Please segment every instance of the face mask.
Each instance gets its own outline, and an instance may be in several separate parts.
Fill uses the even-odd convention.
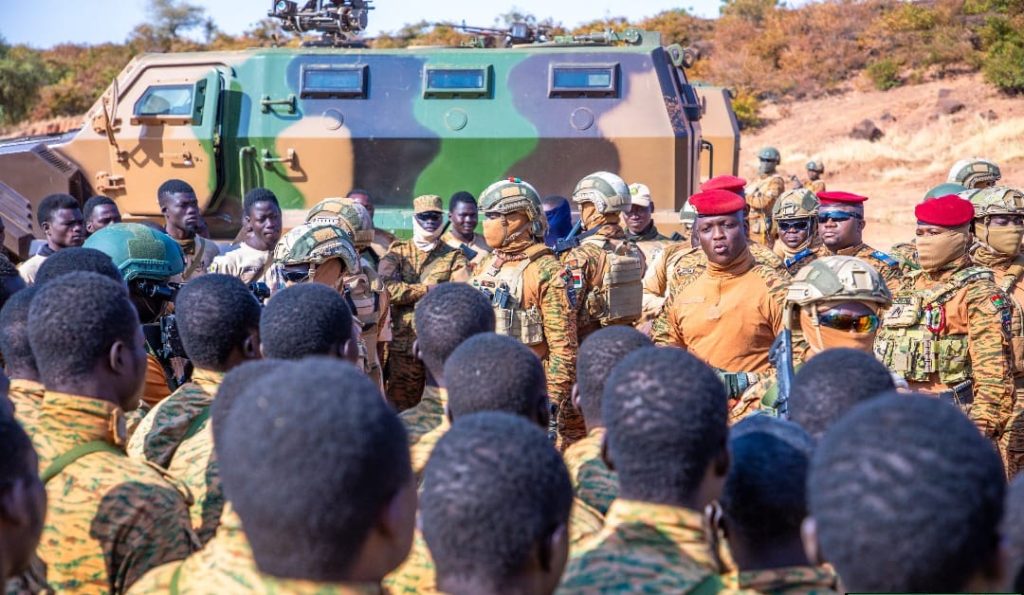
[[[919,263],[924,271],[935,271],[965,254],[969,236],[967,232],[962,229],[949,230],[937,235],[917,236],[916,241]]]
[[[815,325],[810,315],[805,308],[800,311],[800,327],[812,351],[816,354],[828,349],[839,348],[847,348],[854,349],[868,353],[872,352],[876,332],[861,333],[847,330],[840,330],[819,325]]]
[[[483,229],[484,238],[488,245],[493,249],[511,253],[519,252],[532,244],[533,239],[530,233],[531,223],[527,217],[511,214],[513,215],[492,220],[485,219]]]
[[[768,161],[759,161],[758,172],[761,174],[769,174],[774,172],[776,167],[774,162]]]
[[[423,228],[415,217],[412,218],[413,228],[413,242],[421,251],[428,252],[432,250],[436,247],[439,238],[444,229],[443,225],[433,232],[428,232]]]
[[[1021,242],[1024,237],[1024,226],[988,226],[983,228],[985,236],[982,240],[997,252],[1011,256],[1015,256],[1020,252]]]
[[[341,283],[344,267],[341,260],[337,258],[333,258],[317,266],[311,281],[325,285],[334,289],[338,289]]]
[[[497,249],[501,248],[506,236],[507,224],[505,217],[500,217],[494,219],[486,218],[483,222],[483,236],[488,246],[493,249]]]

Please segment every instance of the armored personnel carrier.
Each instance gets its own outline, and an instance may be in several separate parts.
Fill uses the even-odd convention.
[[[425,192],[446,197],[459,189],[477,193],[496,179],[514,175],[531,181],[541,193],[567,195],[581,176],[604,169],[648,185],[656,199],[658,221],[677,221],[675,214],[699,183],[703,143],[700,123],[705,107],[684,71],[693,56],[678,45],[663,46],[658,34],[636,30],[549,38],[524,26],[513,26],[497,44],[480,42],[463,47],[414,47],[403,49],[367,49],[357,36],[366,23],[367,0],[314,0],[302,6],[282,0],[270,12],[293,31],[320,30],[324,36],[310,47],[141,55],[132,60],[87,113],[80,129],[63,135],[20,139],[0,144],[0,212],[7,223],[7,248],[24,256],[35,230],[30,217],[36,203],[49,193],[68,192],[82,200],[95,193],[113,197],[127,219],[159,216],[156,190],[167,178],[182,178],[194,187],[213,237],[232,238],[240,227],[241,197],[254,186],[273,189],[286,209],[302,209],[355,188],[367,189],[376,202],[377,226],[398,231],[410,228],[410,199]],[[718,174],[736,171],[727,156],[738,144],[738,134],[708,162]]]

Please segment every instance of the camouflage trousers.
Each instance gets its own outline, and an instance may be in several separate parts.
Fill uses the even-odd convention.
[[[587,433],[582,415],[573,404],[570,398],[566,398],[563,402],[557,404],[557,411],[555,416],[557,431],[556,445],[561,452],[577,441],[585,437]]]
[[[1017,376],[1015,380],[1016,398],[1010,419],[1005,428],[999,442],[999,449],[1004,461],[1007,478],[1011,480],[1024,469],[1024,377]]]
[[[388,355],[385,390],[388,400],[399,413],[414,406],[420,401],[425,383],[425,369],[421,361],[416,358],[410,353],[391,350]]]

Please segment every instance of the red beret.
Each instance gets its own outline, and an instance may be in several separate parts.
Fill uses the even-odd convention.
[[[732,192],[721,190],[710,190],[694,194],[690,197],[689,202],[697,212],[698,216],[711,216],[732,214],[742,210],[746,207],[746,202],[742,197]]]
[[[971,202],[956,195],[950,194],[920,203],[915,208],[915,215],[920,223],[948,227],[959,227],[968,223],[973,219],[975,212]]]
[[[745,179],[729,175],[721,175],[708,180],[701,185],[701,191],[720,190],[724,190],[736,193],[742,193],[747,183]]]
[[[868,200],[867,197],[846,192],[840,191],[824,191],[817,194],[822,205],[829,204],[860,204]]]

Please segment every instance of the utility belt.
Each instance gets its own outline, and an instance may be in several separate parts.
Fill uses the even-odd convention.
[[[948,390],[937,393],[938,397],[959,407],[962,407],[973,403],[973,380],[967,380],[952,387]]]
[[[717,372],[720,378],[727,388],[727,395],[729,399],[736,399],[743,395],[747,389],[764,379],[764,374],[749,372],[727,372],[719,370]]]

